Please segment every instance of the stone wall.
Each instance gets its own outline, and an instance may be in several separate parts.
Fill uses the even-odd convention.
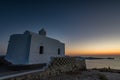
[[[47,77],[54,76],[67,72],[71,72],[70,71],[72,72],[80,70],[82,70],[86,69],[86,67],[85,60],[76,60],[76,58],[74,57],[56,57],[52,58],[51,62],[47,67],[45,70],[46,71],[40,72],[29,74],[22,76],[17,77],[9,79],[6,80],[39,80],[40,79],[41,80]]]

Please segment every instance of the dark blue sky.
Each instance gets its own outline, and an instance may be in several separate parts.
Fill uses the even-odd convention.
[[[95,48],[97,51],[107,49],[120,49],[120,1],[118,0],[0,0],[0,53],[5,53],[7,48],[9,37],[12,34],[18,33],[22,33],[26,30],[29,30],[34,32],[38,32],[41,28],[45,28],[48,34],[48,36],[55,38],[61,41],[66,43],[66,53],[79,53],[85,52],[86,54],[86,50],[93,52],[94,52]]]

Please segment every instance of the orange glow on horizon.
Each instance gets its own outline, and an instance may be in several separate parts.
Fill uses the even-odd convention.
[[[80,55],[120,55],[120,50],[100,50],[102,51],[94,50],[88,50],[84,51],[80,50],[79,52],[79,50],[77,51],[69,50],[71,51],[66,51],[66,55],[73,55],[71,56]]]
[[[110,36],[104,36],[106,37],[102,37],[98,38],[100,37],[96,38],[90,39],[87,41],[88,40],[82,41],[78,41],[77,43],[77,41],[71,44],[67,45],[66,50],[66,55],[74,55],[72,56],[77,55],[120,55],[120,38],[119,38],[115,36],[111,38]]]

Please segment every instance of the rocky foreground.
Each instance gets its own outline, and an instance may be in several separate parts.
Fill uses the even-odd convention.
[[[88,70],[86,71],[76,72],[72,72],[64,73],[60,75],[49,77],[44,78],[41,80],[120,80],[120,73],[107,72],[103,72],[96,70]]]

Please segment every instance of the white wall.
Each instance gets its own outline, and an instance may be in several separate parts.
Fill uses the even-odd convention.
[[[44,63],[48,63],[50,61],[50,57],[63,56],[64,56],[65,51],[64,47],[65,49],[64,43],[62,43],[57,40],[43,36],[37,35],[39,34],[31,33],[32,37],[31,38],[31,44],[29,58],[29,64],[35,64]],[[43,54],[39,54],[39,50],[40,46],[44,46],[44,53]],[[61,54],[59,56],[58,53],[58,48],[60,48],[60,50]]]
[[[28,59],[30,58],[28,58],[30,47],[30,42],[31,36],[26,34],[14,34],[16,35],[12,35],[10,38],[8,46],[7,53],[5,57],[5,59],[13,64],[28,64]]]

